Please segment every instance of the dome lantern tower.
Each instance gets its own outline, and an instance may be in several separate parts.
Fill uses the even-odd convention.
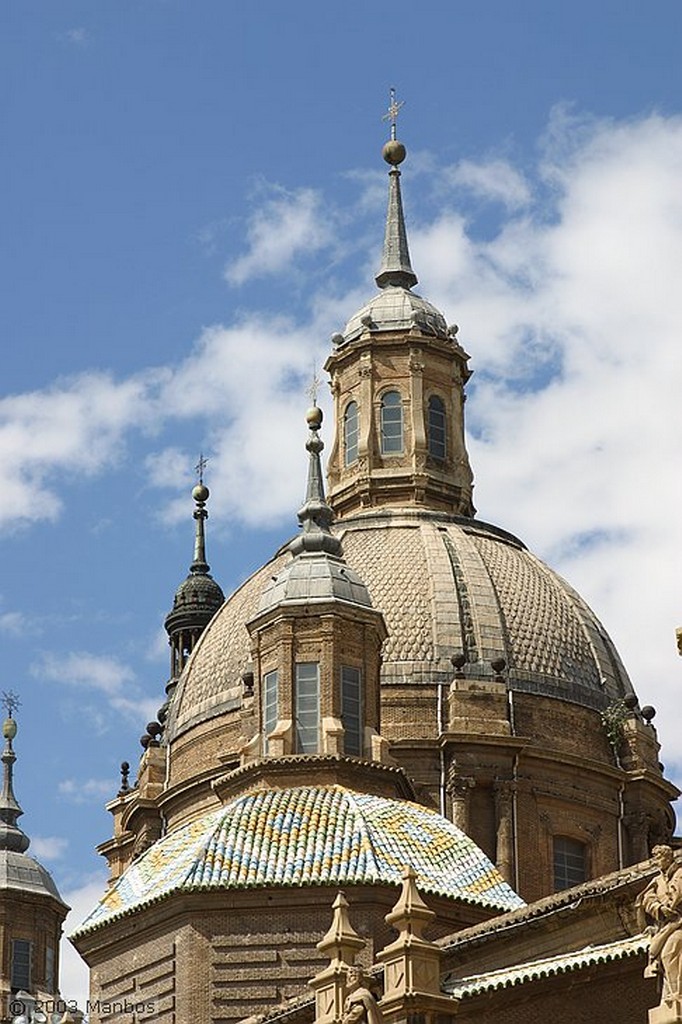
[[[418,280],[411,264],[401,195],[399,166],[407,156],[404,145],[396,139],[396,119],[399,107],[392,89],[389,115],[392,133],[381,154],[390,166],[388,204],[381,267],[375,279],[380,293],[353,316],[342,333],[332,336],[334,349],[325,366],[331,377],[337,432],[328,467],[330,505],[342,517],[375,507],[411,507],[471,517],[474,513],[472,498],[473,479],[464,440],[464,387],[470,376],[468,356],[457,340],[457,327],[448,328],[442,314],[430,303],[412,291]]]
[[[195,532],[194,555],[187,578],[180,585],[175,594],[172,608],[165,620],[165,628],[168,634],[171,651],[170,679],[166,689],[169,700],[177,684],[177,681],[189,655],[206,626],[225,599],[222,589],[210,574],[210,567],[206,560],[205,521],[208,517],[206,506],[210,493],[203,480],[203,471],[207,462],[201,455],[197,467],[199,481],[191,492],[196,505],[193,514],[196,523]]]
[[[323,412],[315,404],[306,415],[310,432],[306,445],[309,456],[308,479],[304,504],[298,514],[301,531],[287,546],[293,559],[265,585],[257,614],[248,622],[256,687],[254,715],[254,734],[243,750],[243,759],[300,754],[347,755],[380,761],[386,759],[386,745],[379,734],[379,694],[380,650],[387,633],[382,615],[373,607],[366,585],[344,560],[341,542],[330,530],[333,514],[325,498],[320,455],[324,446],[319,434]]]

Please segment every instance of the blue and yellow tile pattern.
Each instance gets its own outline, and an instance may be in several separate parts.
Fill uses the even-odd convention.
[[[78,930],[83,933],[173,893],[204,889],[242,889],[258,887],[400,883],[402,869],[409,864],[415,869],[420,890],[482,905],[497,911],[508,911],[525,905],[474,842],[446,818],[417,804],[352,791],[340,786],[304,786],[289,789],[260,791],[243,796],[165,836],[125,871]]]

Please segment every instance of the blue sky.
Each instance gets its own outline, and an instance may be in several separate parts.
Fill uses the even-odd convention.
[[[380,155],[390,85],[406,100],[398,130],[409,151],[403,181],[413,259],[422,291],[458,323],[475,371],[467,407],[479,515],[517,533],[582,591],[615,637],[643,702],[656,704],[667,769],[682,781],[679,684],[673,627],[682,623],[678,580],[681,539],[679,474],[682,215],[682,75],[679,62],[682,8],[678,3],[433,2],[245,3],[175,0],[5,0],[0,15],[3,141],[3,380],[0,402],[0,637],[5,660],[2,688],[22,696],[16,786],[27,829],[66,896],[84,909],[105,877],[93,846],[110,835],[103,801],[115,793],[120,760],[136,761],[147,714],[161,703],[168,666],[161,625],[192,553],[191,471],[201,449],[209,458],[209,562],[228,592],[293,532],[305,471],[303,413],[313,361],[323,364],[330,336],[374,290],[387,181]]]

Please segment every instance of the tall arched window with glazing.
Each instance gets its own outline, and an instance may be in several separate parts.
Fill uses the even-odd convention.
[[[381,399],[380,422],[381,450],[383,454],[397,454],[403,452],[403,408],[400,393],[396,391],[387,391]]]
[[[359,415],[358,406],[355,401],[351,401],[346,408],[344,416],[344,462],[345,466],[349,466],[358,459],[359,425]]]
[[[445,405],[442,399],[436,395],[432,395],[428,402],[428,451],[430,456],[441,461],[445,460],[447,449],[447,422]]]

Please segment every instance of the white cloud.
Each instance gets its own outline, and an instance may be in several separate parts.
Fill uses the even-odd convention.
[[[100,803],[104,799],[113,799],[116,794],[116,779],[100,779],[90,778],[85,780],[66,779],[59,782],[58,787],[59,794],[73,803],[80,804],[92,802]]]
[[[21,612],[17,611],[12,611],[8,612],[0,613],[0,632],[17,636],[22,636],[31,629],[28,617]]]
[[[103,695],[111,708],[133,723],[140,724],[142,717],[145,723],[154,719],[159,701],[145,697],[136,682],[135,674],[131,668],[113,657],[82,652],[73,652],[62,655],[45,652],[30,668],[32,675],[38,679],[65,684],[74,688],[95,691]]]
[[[517,210],[527,205],[532,197],[529,185],[523,174],[517,170],[507,161],[500,159],[493,159],[486,162],[477,162],[470,160],[463,160],[446,172],[445,179],[452,185],[465,188],[481,199],[502,202],[509,210]]]
[[[154,398],[157,388],[165,376],[165,372],[145,372],[117,383],[107,374],[87,373],[58,383],[47,389],[0,399],[0,527],[11,529],[22,523],[56,519],[62,509],[57,489],[57,479],[74,474],[93,475],[112,465],[123,452],[125,437],[129,430],[152,424],[155,416]]]
[[[41,861],[45,860],[47,861],[58,860],[63,857],[69,845],[69,839],[62,837],[47,837],[33,836],[31,839],[31,854]]]
[[[32,674],[40,678],[75,686],[98,690],[110,697],[116,697],[126,685],[134,679],[134,673],[130,668],[112,657],[90,654],[86,652],[74,652],[66,655],[43,654],[41,660],[32,667]]]
[[[274,274],[284,274],[290,270],[292,262],[301,255],[308,256],[332,244],[333,238],[330,211],[324,207],[321,195],[312,189],[300,189],[292,192],[277,186],[267,185],[268,197],[252,216],[247,231],[248,251],[226,267],[225,277],[232,285],[240,285],[253,278]]]

